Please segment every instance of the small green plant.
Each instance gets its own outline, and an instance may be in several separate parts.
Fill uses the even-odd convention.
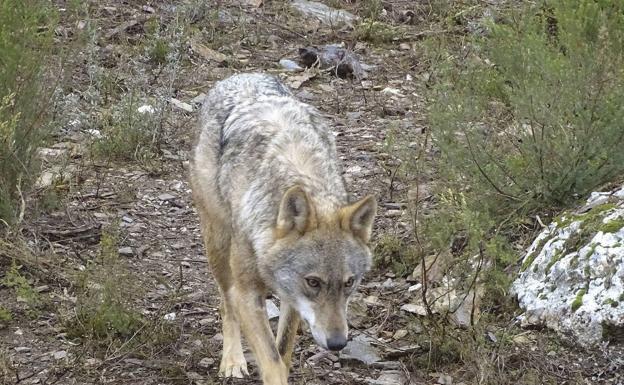
[[[134,292],[138,289],[132,285],[132,279],[119,257],[117,244],[118,234],[117,228],[113,227],[102,233],[99,257],[97,261],[87,268],[85,272],[79,277],[78,283],[79,291],[76,316],[72,321],[69,330],[72,337],[83,337],[107,343],[114,340],[129,338],[143,326],[144,322],[143,317],[132,309],[127,293]]]
[[[33,317],[37,316],[39,307],[42,305],[42,300],[39,294],[32,286],[24,275],[20,272],[21,266],[19,266],[15,260],[13,260],[10,269],[7,271],[5,276],[0,283],[7,287],[12,288],[17,296],[18,301],[26,303],[28,306],[28,314]]]
[[[399,39],[404,34],[401,28],[373,19],[366,19],[355,26],[354,33],[354,37],[359,40],[374,43],[388,43]]]
[[[14,383],[16,378],[16,371],[9,357],[8,351],[3,348],[0,351],[0,383],[7,384]]]
[[[360,13],[363,18],[371,20],[378,20],[384,8],[382,0],[366,0],[362,2],[362,4]]]
[[[2,325],[7,323],[11,321],[12,319],[12,315],[10,311],[4,307],[2,306],[0,306],[0,327],[1,329]]]
[[[131,95],[107,110],[101,118],[101,129],[102,137],[96,140],[94,144],[94,151],[97,156],[113,160],[153,161],[158,157],[161,131],[158,119],[155,113],[149,112],[142,113],[137,110],[140,106],[135,96]]]
[[[169,55],[170,51],[169,43],[165,39],[160,37],[155,37],[149,48],[148,55],[151,62],[155,64],[165,64]]]
[[[418,259],[416,255],[416,248],[412,245],[407,244],[404,240],[395,235],[389,234],[383,234],[375,244],[373,253],[374,257],[374,262],[376,266],[381,268],[386,267],[390,267],[395,274],[402,276],[411,272]]]

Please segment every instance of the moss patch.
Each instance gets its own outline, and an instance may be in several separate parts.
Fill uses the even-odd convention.
[[[613,299],[609,298],[602,303],[605,305],[609,305],[614,308],[615,308],[619,306],[619,302]]]
[[[560,249],[555,252],[555,253],[551,258],[551,259],[547,265],[545,270],[546,274],[551,270],[552,266],[558,262],[564,255],[567,255],[563,252],[564,251]]]
[[[540,253],[547,242],[551,240],[554,236],[554,234],[550,234],[539,242],[536,248],[529,254],[525,257],[521,267],[522,272],[526,270],[533,263],[535,259]]]
[[[585,288],[578,291],[574,300],[571,305],[571,310],[574,312],[580,308],[582,306],[583,302],[583,296],[586,294],[587,290]]]
[[[603,223],[599,228],[599,230],[605,233],[613,233],[617,232],[624,227],[624,218],[619,217],[621,218],[614,219],[606,223]]]

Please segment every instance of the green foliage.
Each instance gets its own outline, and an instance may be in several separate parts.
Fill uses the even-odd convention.
[[[624,226],[624,218],[617,218],[601,225],[599,229],[599,230],[606,233],[613,233],[617,232],[623,228]]]
[[[73,337],[83,337],[108,343],[113,340],[129,338],[143,326],[144,321],[140,314],[132,310],[128,294],[137,290],[123,263],[119,258],[117,244],[118,236],[116,228],[110,228],[102,234],[99,257],[97,261],[87,268],[79,278],[78,285],[80,291],[78,297],[76,316],[68,329]]]
[[[366,41],[373,43],[387,43],[400,38],[404,34],[401,28],[370,18],[372,19],[367,19],[356,25],[354,31],[354,37],[359,40]]]
[[[0,0],[0,222],[11,224],[18,218],[23,193],[37,175],[36,151],[38,146],[46,137],[47,126],[45,125],[46,99],[49,83],[42,80],[43,74],[43,60],[50,51],[54,29],[56,24],[56,16],[47,1],[39,0],[16,1],[12,0]]]
[[[583,298],[587,291],[587,289],[583,288],[585,289],[580,289],[577,293],[575,298],[571,304],[571,309],[574,313],[577,310],[582,306],[583,302]]]
[[[382,234],[375,245],[373,252],[375,265],[380,268],[386,267],[390,267],[394,273],[401,276],[410,273],[418,260],[417,255],[417,251],[415,247],[406,243],[402,239],[395,235],[389,234]]]
[[[449,61],[442,72],[431,114],[434,137],[442,152],[442,166],[450,181],[457,181],[455,188],[469,192],[467,199],[480,204],[481,211],[500,219],[514,210],[520,214],[565,207],[598,186],[624,172],[624,133],[621,129],[624,111],[620,106],[624,103],[624,56],[621,49],[624,44],[624,3],[617,1],[574,0],[569,2],[547,2],[545,9],[529,8],[511,17],[509,23],[491,25],[491,36],[469,42],[475,54],[464,61]]]
[[[12,319],[12,315],[10,311],[2,306],[0,306],[0,328],[1,328],[3,324],[10,322]]]
[[[21,266],[20,267],[14,259],[10,268],[6,273],[4,278],[0,282],[3,285],[14,290],[18,300],[27,304],[29,308],[28,313],[31,317],[35,317],[38,313],[38,308],[41,306],[42,302],[40,295],[31,285],[26,277],[20,272]]]
[[[111,350],[127,353],[139,357],[148,357],[165,352],[172,348],[180,333],[172,323],[163,320],[163,315],[160,311],[152,318],[139,313],[133,301],[143,295],[138,277],[131,272],[118,253],[119,230],[117,225],[112,225],[102,233],[99,256],[76,279],[77,295],[76,312],[65,322],[69,336],[78,339],[95,354],[110,354]],[[167,307],[163,311],[171,308]]]
[[[105,111],[100,119],[102,137],[96,140],[94,144],[94,151],[97,156],[113,160],[136,160],[145,162],[153,160],[158,156],[160,139],[162,131],[156,114],[148,113],[141,113],[137,110],[140,105],[134,96],[130,95],[122,100],[116,105]]]
[[[156,38],[152,44],[149,50],[149,55],[150,61],[156,64],[165,64],[167,60],[168,55],[170,51],[168,42],[161,38]]]

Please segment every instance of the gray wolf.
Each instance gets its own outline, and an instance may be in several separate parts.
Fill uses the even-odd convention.
[[[190,177],[195,205],[199,214],[204,244],[210,268],[220,288],[223,331],[223,352],[219,374],[228,377],[241,377],[248,373],[241,343],[241,330],[257,359],[264,385],[286,385],[294,342],[301,318],[307,323],[316,342],[323,348],[340,351],[347,343],[347,324],[346,311],[349,298],[372,263],[368,244],[376,209],[376,202],[372,195],[351,203],[338,161],[334,139],[327,123],[316,109],[297,100],[277,78],[262,73],[236,75],[217,83],[206,96],[199,120],[199,135],[190,166]],[[270,292],[280,297],[280,316],[276,338],[272,332],[266,315],[265,299]]]

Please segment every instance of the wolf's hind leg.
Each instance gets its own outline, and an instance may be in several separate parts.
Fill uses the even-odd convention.
[[[281,302],[280,307],[280,315],[276,340],[278,350],[287,368],[290,368],[292,359],[292,353],[298,328],[299,328],[300,318],[295,309],[289,304],[285,302]]]

